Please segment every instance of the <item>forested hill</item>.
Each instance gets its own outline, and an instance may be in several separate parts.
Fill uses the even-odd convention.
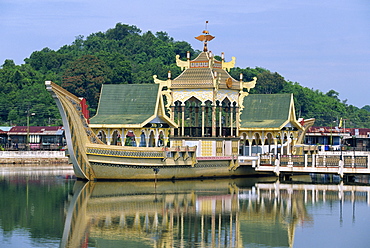
[[[153,75],[157,75],[161,79],[167,79],[167,72],[171,70],[173,78],[180,74],[180,69],[176,66],[175,59],[176,54],[185,59],[188,50],[194,59],[200,51],[194,50],[189,43],[182,41],[176,41],[165,32],[158,32],[154,34],[149,31],[144,33],[137,27],[118,23],[115,27],[104,32],[93,33],[87,37],[78,36],[71,45],[66,45],[55,51],[48,48],[33,52],[23,65],[17,65],[11,60],[5,60],[0,69],[0,126],[11,125],[26,125],[27,113],[36,113],[30,119],[30,125],[62,125],[56,105],[50,95],[45,89],[44,81],[50,80],[64,87],[76,95],[87,98],[92,114],[96,110],[101,84],[122,84],[153,83]],[[268,94],[281,93],[294,93],[297,117],[310,118],[316,118],[316,125],[334,126],[339,118],[347,118],[346,127],[370,127],[370,106],[367,105],[360,109],[339,99],[339,93],[334,90],[325,93],[302,86],[298,83],[287,81],[280,75],[260,67],[248,68],[233,68],[230,73],[236,80],[242,72],[246,81],[252,80],[255,75],[258,79],[256,88],[251,90],[251,94],[256,93]]]

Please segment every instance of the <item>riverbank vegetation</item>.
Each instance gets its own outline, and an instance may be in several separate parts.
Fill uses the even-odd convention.
[[[0,125],[26,125],[29,114],[30,125],[58,125],[62,124],[57,108],[50,94],[45,90],[44,81],[49,80],[55,82],[75,94],[86,98],[93,116],[96,111],[101,84],[125,84],[154,83],[152,75],[157,75],[161,79],[166,79],[168,71],[172,72],[172,79],[182,72],[176,65],[175,58],[177,54],[184,59],[188,50],[194,59],[200,51],[193,49],[190,44],[184,41],[176,41],[165,32],[158,32],[154,34],[149,31],[143,33],[138,27],[117,23],[115,27],[103,32],[94,33],[86,37],[79,36],[69,45],[65,45],[56,51],[46,48],[32,53],[29,58],[25,58],[25,64],[17,65],[11,60],[5,60],[0,66]],[[261,67],[248,68],[233,68],[230,73],[234,78],[238,79],[241,72],[244,76],[244,81],[250,81],[255,75],[258,79],[256,87],[251,90],[251,94],[294,93],[297,117],[308,118],[316,118],[316,126],[336,126],[340,118],[347,119],[347,127],[365,128],[370,126],[370,105],[361,108],[347,104],[347,100],[341,100],[338,93],[333,89],[324,94],[318,89],[312,89],[302,86],[297,82],[286,81],[280,74]],[[36,113],[31,117],[29,113]]]

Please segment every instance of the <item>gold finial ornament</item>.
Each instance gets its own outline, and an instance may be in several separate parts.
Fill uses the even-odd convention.
[[[196,37],[194,37],[198,40],[203,42],[204,43],[204,47],[203,51],[206,52],[208,51],[207,44],[208,41],[210,41],[215,38],[214,36],[210,35],[208,30],[205,30],[204,30],[202,35],[200,35]],[[208,20],[207,22],[206,20],[206,29],[207,29]]]
[[[230,77],[226,79],[226,84],[227,88],[231,88],[232,86],[232,77],[231,79]]]

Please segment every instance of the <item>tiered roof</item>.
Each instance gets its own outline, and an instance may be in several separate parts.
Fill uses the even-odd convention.
[[[187,68],[176,78],[172,80],[171,84],[171,88],[175,89],[178,88],[214,88],[214,80],[216,79],[218,83],[218,88],[224,88],[239,89],[240,85],[238,81],[232,78],[227,71],[222,68],[223,62],[217,60],[212,56],[210,52],[201,52],[196,59],[190,61],[189,68]],[[232,83],[231,87],[227,87],[226,80],[230,79]]]

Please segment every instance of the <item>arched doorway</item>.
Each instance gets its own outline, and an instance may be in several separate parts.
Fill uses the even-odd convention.
[[[142,132],[140,136],[140,140],[139,147],[146,147],[147,146],[146,141],[146,136],[144,132]]]
[[[112,135],[111,143],[109,144],[114,145],[121,145],[121,137],[119,131],[115,130]]]
[[[264,152],[267,153],[265,152],[269,153],[272,153],[275,148],[273,147],[274,143],[272,134],[270,133],[269,132],[266,136],[265,143],[264,141],[265,148]]]
[[[255,155],[259,153],[262,153],[262,141],[259,133],[255,133],[254,136],[254,138],[252,144],[252,155]]]
[[[128,131],[126,135],[125,144],[125,146],[132,146],[136,147],[136,143],[135,134],[134,135],[133,131]]]
[[[158,137],[157,146],[160,147],[161,147],[165,145],[164,140],[164,136],[162,131],[161,130]]]
[[[151,131],[149,137],[148,147],[155,147],[155,138],[154,133],[155,132]]]
[[[101,129],[98,133],[97,137],[105,144],[107,144],[106,133],[102,130]]]

